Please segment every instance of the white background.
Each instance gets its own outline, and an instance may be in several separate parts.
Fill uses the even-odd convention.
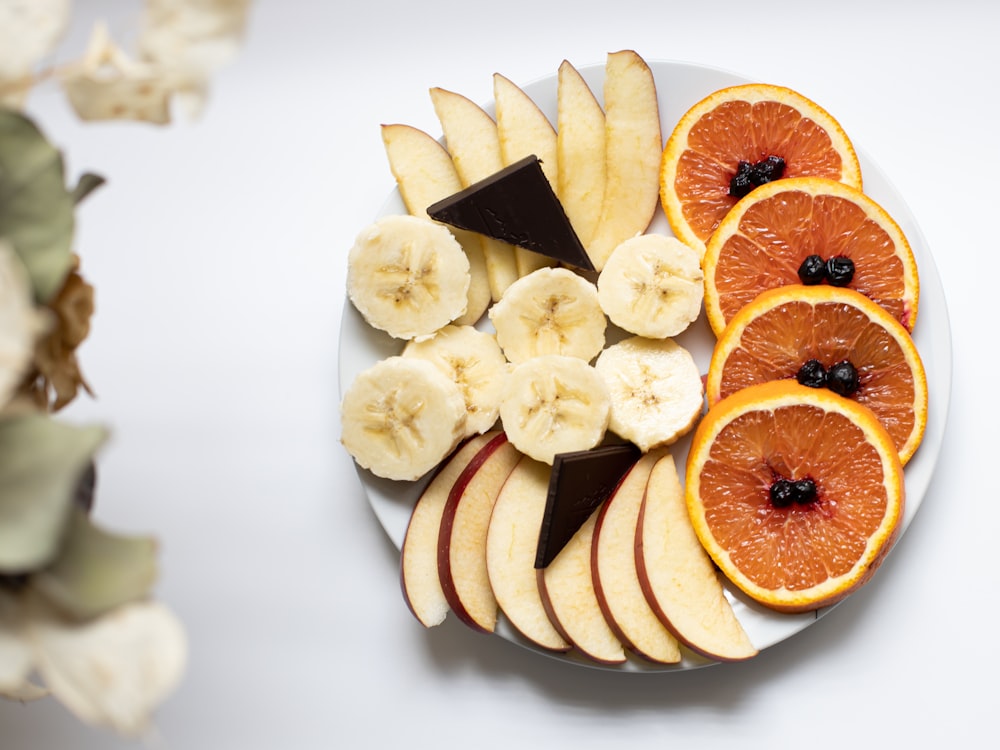
[[[98,398],[78,401],[66,416],[110,424],[114,437],[101,455],[96,517],[109,528],[159,537],[162,569],[157,595],[184,619],[192,656],[184,682],[157,714],[157,733],[145,746],[183,750],[415,747],[781,747],[970,746],[993,726],[997,648],[995,605],[997,389],[990,351],[995,349],[1000,106],[997,94],[999,6],[984,0],[807,3],[770,0],[694,2],[537,2],[325,2],[258,0],[243,55],[216,77],[210,106],[201,120],[160,128],[126,124],[80,125],[53,88],[38,92],[30,107],[49,137],[65,149],[71,179],[86,169],[106,175],[108,184],[81,206],[77,249],[99,296],[94,330],[80,357]],[[438,133],[426,89],[436,84],[488,102],[494,71],[522,84],[553,73],[564,58],[584,66],[626,47],[648,58],[708,64],[797,89],[828,108],[903,194],[932,251],[947,294],[954,349],[953,389],[947,435],[933,483],[915,521],[873,582],[814,626],[747,663],[672,674],[619,674],[562,664],[449,622],[424,632],[403,605],[397,582],[397,554],[368,507],[350,460],[339,445],[337,362],[347,249],[393,187],[379,136],[379,123],[404,122]],[[0,749],[139,747],[80,724],[53,700],[29,705],[0,702]],[[104,16],[127,42],[137,3],[77,2],[78,17],[60,57],[81,52],[90,20]]]

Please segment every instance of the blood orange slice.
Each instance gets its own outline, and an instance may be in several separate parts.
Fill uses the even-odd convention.
[[[761,180],[812,175],[842,181],[860,189],[862,185],[861,171],[856,151],[840,124],[824,108],[789,88],[759,83],[733,86],[716,91],[693,106],[678,122],[664,148],[660,173],[660,198],[670,226],[680,239],[702,250],[714,230],[741,196]],[[775,159],[781,159],[781,174],[775,174]]]
[[[879,204],[857,189],[826,178],[802,177],[785,179],[759,187],[740,201],[727,215],[709,241],[703,261],[706,317],[717,336],[737,311],[766,289],[803,282],[800,273],[807,261],[818,260],[824,269],[830,262],[847,264],[851,273],[834,281],[839,285],[862,293],[886,309],[911,332],[917,316],[919,285],[917,267],[910,245],[898,224]]]
[[[688,510],[698,538],[723,573],[751,598],[778,611],[801,612],[834,604],[868,581],[896,539],[904,504],[903,469],[891,437],[869,408],[823,389],[813,389],[785,379],[747,387],[710,408],[695,432],[688,460],[686,490]]]
[[[796,379],[814,387],[826,387],[869,407],[892,437],[904,466],[916,450],[925,434],[929,393],[922,361],[907,330],[881,307],[854,290],[826,285],[812,286],[789,285],[764,292],[734,315],[716,344],[705,383],[709,406],[747,386],[776,379]]]

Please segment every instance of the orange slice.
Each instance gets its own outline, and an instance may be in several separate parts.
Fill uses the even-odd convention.
[[[764,292],[734,315],[716,344],[708,371],[706,387],[709,406],[745,387],[770,380],[814,377],[818,368],[820,381],[813,387],[839,387],[826,373],[846,367],[857,374],[856,390],[841,393],[870,408],[891,436],[905,466],[923,439],[927,419],[928,393],[924,367],[909,333],[881,307],[854,290],[826,285],[816,286],[789,285]]]
[[[784,379],[747,387],[709,409],[694,435],[687,466],[686,501],[696,535],[722,572],[739,588],[756,601],[782,612],[808,611],[836,603],[870,579],[897,537],[904,504],[903,470],[893,440],[869,408],[825,390],[810,388]],[[796,497],[789,496],[788,487],[798,488]],[[813,493],[805,492],[811,482]]]
[[[703,261],[706,316],[717,337],[736,312],[765,289],[800,283],[799,268],[808,256],[816,255],[826,262],[832,258],[849,258],[854,267],[853,278],[846,285],[879,303],[910,332],[917,316],[919,285],[917,267],[910,244],[894,219],[877,203],[861,191],[829,179],[811,177],[782,179],[759,187],[742,199],[727,215],[709,241]]]
[[[739,199],[731,194],[732,180],[740,170],[740,161],[752,165],[774,156],[784,160],[783,178],[811,175],[842,181],[860,189],[862,185],[861,171],[856,151],[839,123],[825,110],[811,100],[788,88],[765,84],[744,84],[718,90],[693,106],[680,120],[665,145],[660,169],[660,200],[674,234],[682,240],[702,250],[715,229]]]

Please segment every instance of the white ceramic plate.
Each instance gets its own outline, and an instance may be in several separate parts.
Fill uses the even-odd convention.
[[[916,222],[898,192],[866,154],[859,148],[865,191],[891,214],[911,242],[920,273],[920,300],[914,339],[924,363],[929,387],[929,414],[924,441],[905,469],[907,501],[902,528],[904,532],[923,501],[942,444],[950,395],[952,359],[950,327],[942,284],[930,252]],[[686,110],[706,95],[726,86],[748,82],[745,78],[729,72],[686,63],[659,61],[649,62],[658,87],[662,130],[665,139]],[[345,302],[340,338],[340,393],[363,370],[382,358],[399,352],[402,344],[367,326],[349,302]],[[425,482],[401,483],[381,479],[361,469],[358,473],[378,520],[397,547],[401,547],[411,510]],[[734,590],[727,590],[738,616],[755,646],[762,650],[796,634],[823,616],[828,610],[796,615],[783,615],[754,604]],[[701,319],[676,340],[691,351],[705,373],[715,340],[702,314]],[[555,123],[558,82],[554,74],[522,87]],[[694,668],[710,663],[690,654],[677,666],[652,665],[632,656],[625,665],[599,668],[623,671],[674,671]],[[553,654],[528,644],[502,618],[497,630],[500,636],[550,657],[592,667],[597,665],[573,655]],[[579,68],[591,88],[600,99],[604,76],[603,64]],[[378,215],[406,212],[397,190],[392,192]],[[689,440],[683,440],[671,448],[679,467],[685,466]],[[670,233],[664,214],[659,210],[649,231]]]

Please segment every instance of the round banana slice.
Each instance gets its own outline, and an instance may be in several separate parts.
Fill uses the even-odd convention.
[[[569,269],[545,267],[520,278],[507,288],[500,299],[488,312],[495,329],[498,342],[509,361],[518,364],[537,356],[555,354],[576,357],[589,362],[604,348],[607,321],[598,301],[596,286]]]
[[[466,435],[480,434],[490,429],[498,419],[501,397],[510,366],[493,335],[470,326],[447,325],[428,339],[408,342],[402,353],[404,357],[415,357],[431,362],[460,387],[464,397],[466,412]]]
[[[393,356],[380,361],[357,376],[345,393],[341,405],[342,443],[360,466],[383,478],[398,480],[415,480],[431,470],[453,450],[465,433],[466,413],[465,401],[460,388],[431,363],[420,359]]]
[[[600,305],[612,322],[626,331],[651,338],[665,338],[678,335],[699,317],[702,305],[704,288],[699,252],[675,238],[665,235],[649,234],[630,238],[616,247],[599,275],[597,283]]]
[[[609,429],[621,437],[632,442],[644,452],[673,443],[693,428],[701,413],[704,400],[704,391],[700,372],[691,354],[671,339],[652,339],[636,336],[610,346],[602,352],[594,367],[606,385],[611,399]]]
[[[407,215],[385,216],[359,232],[348,256],[347,287],[349,298],[370,325],[400,339],[410,339],[429,335],[464,314],[468,301],[468,291],[471,280],[469,260],[459,243],[447,228],[430,220]]]
[[[581,358],[561,355],[542,355],[515,366],[506,383],[500,409],[501,421],[511,443],[522,452],[534,459],[552,465],[555,454],[592,448],[602,441],[608,426],[611,403],[605,383],[593,367]]]

